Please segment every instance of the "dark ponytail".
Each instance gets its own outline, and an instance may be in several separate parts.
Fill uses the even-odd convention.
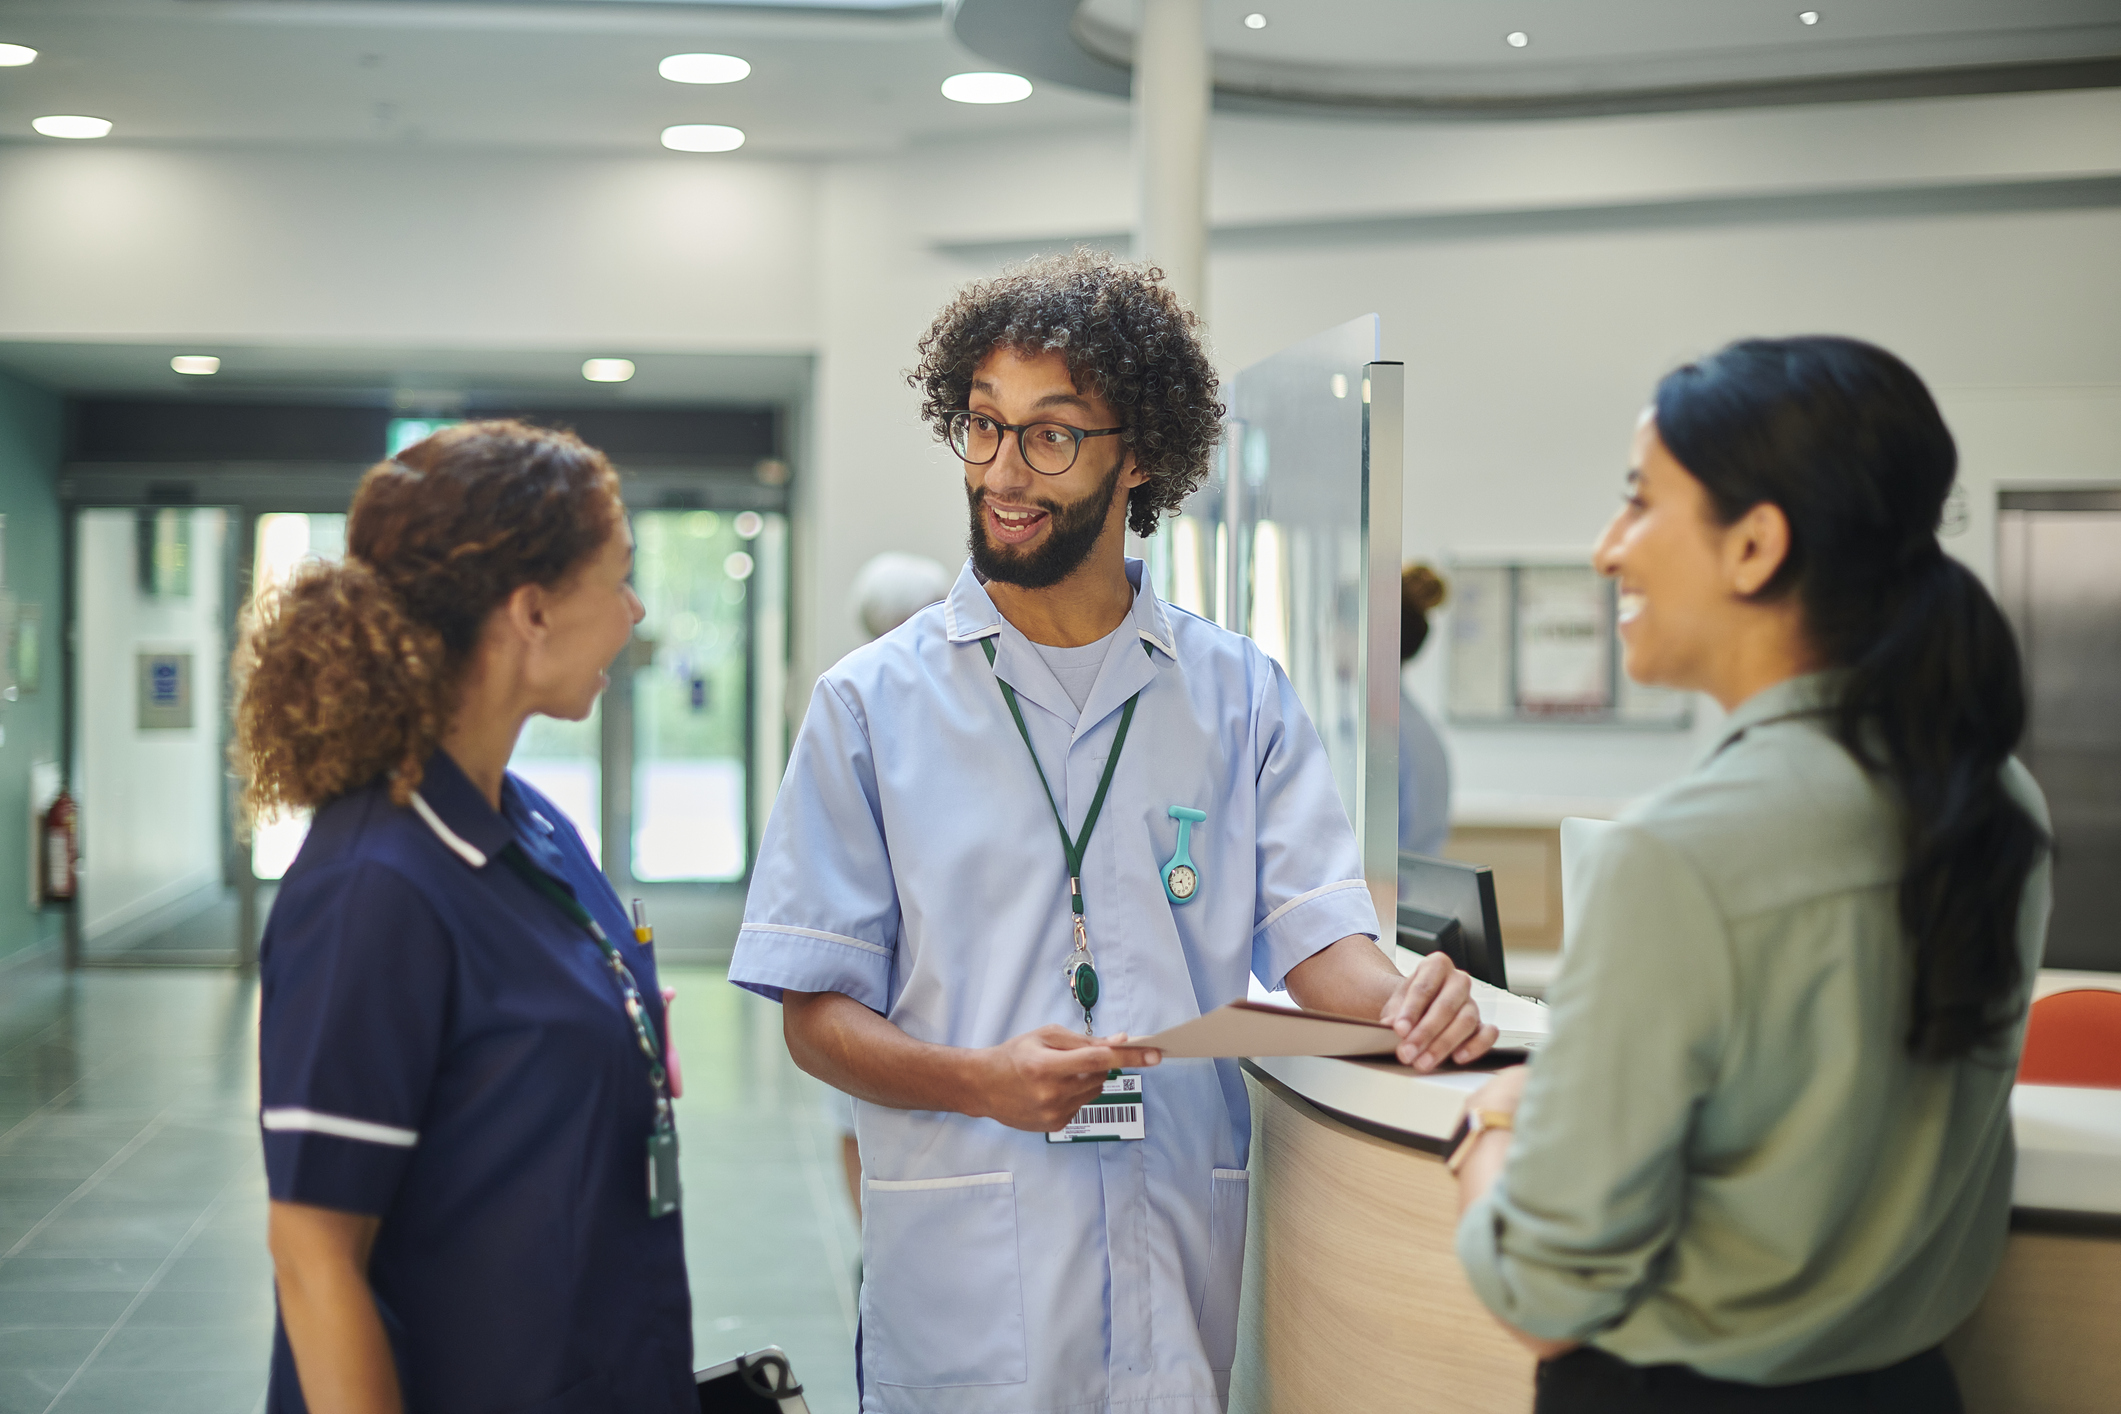
[[[1757,598],[1798,597],[1811,645],[1824,665],[1845,670],[1833,730],[1853,758],[1888,782],[1901,802],[1904,859],[1898,910],[1915,965],[1907,1047],[1920,1059],[1964,1057],[2015,1025],[2022,974],[2017,922],[2025,882],[2049,842],[2042,828],[2006,790],[2001,774],[2025,727],[2026,708],[2020,659],[2013,634],[1991,596],[1970,571],[1944,553],[1935,536],[1956,471],[1956,446],[1918,375],[1889,352],[1854,339],[1821,337],[1741,341],[1665,377],[1654,398],[1658,437],[1703,488],[1726,525],[1763,502],[1779,507],[1791,528],[1789,555]]]

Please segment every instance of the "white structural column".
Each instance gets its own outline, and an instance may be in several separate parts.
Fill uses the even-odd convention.
[[[1133,71],[1134,144],[1139,196],[1136,256],[1163,267],[1169,286],[1197,313],[1205,315],[1207,234],[1207,148],[1212,79],[1207,39],[1205,0],[1143,0]]]

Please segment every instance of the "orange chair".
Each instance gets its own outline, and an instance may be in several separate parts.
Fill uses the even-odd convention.
[[[2121,991],[2086,988],[2055,992],[2032,1003],[2018,1077],[2020,1083],[2108,1088],[2121,1088]]]

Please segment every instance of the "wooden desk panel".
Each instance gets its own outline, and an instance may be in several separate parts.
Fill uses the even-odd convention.
[[[1254,1119],[1249,1226],[1237,1360],[1229,1407],[1237,1414],[1357,1414],[1431,1407],[1503,1414],[1531,1408],[1533,1359],[1496,1322],[1467,1284],[1455,1252],[1457,1186],[1439,1156],[1367,1135],[1324,1114],[1285,1089],[1247,1075]]]
[[[2020,1230],[2013,1231],[2002,1266],[1977,1312],[1946,1342],[1946,1352],[1961,1385],[1968,1414],[2092,1414],[2121,1408],[2121,1234],[2071,1233]]]

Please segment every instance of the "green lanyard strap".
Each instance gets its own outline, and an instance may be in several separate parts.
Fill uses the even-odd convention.
[[[1044,789],[1062,841],[1070,881],[1072,910],[1078,917],[1084,913],[1080,881],[1083,861],[1088,842],[1097,823],[1115,773],[1140,696],[1139,690],[1127,700],[1114,743],[1079,837],[1071,838],[1029,735],[1016,693],[1011,685],[997,676],[997,681]],[[996,651],[991,636],[978,640],[992,669],[996,659]]]
[[[657,1130],[666,1130],[673,1124],[667,1088],[667,1075],[661,1056],[661,1047],[647,1016],[646,1007],[633,974],[601,928],[579,901],[530,860],[518,843],[512,841],[500,851],[499,858],[535,890],[556,905],[572,921],[583,928],[595,942],[620,983],[624,1007],[635,1032],[637,1044],[650,1063],[650,1082],[656,1093]]]

